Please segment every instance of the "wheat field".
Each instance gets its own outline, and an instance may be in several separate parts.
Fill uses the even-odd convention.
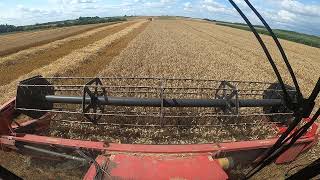
[[[254,38],[253,34],[247,32],[226,27],[211,25],[213,24],[189,21],[153,21],[144,32],[139,36],[110,64],[99,75],[130,76],[151,76],[188,78],[238,80],[276,82],[274,73],[258,43]],[[319,75],[320,61],[320,49],[282,40],[282,43],[287,53],[302,89],[306,95],[310,92],[316,82]],[[275,47],[270,37],[262,36],[274,56],[287,83],[290,84],[290,78],[287,73],[285,67],[281,62],[280,54]]]
[[[54,76],[85,76],[148,77],[171,78],[184,78],[226,80],[259,81],[273,82],[277,81],[271,67],[258,43],[252,33],[245,31],[198,21],[182,20],[165,20],[155,19],[154,21],[138,20],[95,28],[79,34],[38,46],[26,49],[0,58],[0,74],[4,75],[10,73],[6,68],[11,67],[16,68],[18,73],[0,83],[0,102],[3,103],[15,96],[16,86],[19,81],[35,75]],[[80,125],[55,122],[51,126],[58,129],[50,131],[51,135],[59,137],[77,138],[109,141],[121,143],[145,143],[149,144],[158,143],[166,144],[175,143],[181,144],[214,142],[226,140],[234,140],[264,138],[269,136],[267,127],[257,128],[236,129],[236,132],[242,134],[241,138],[231,135],[228,131],[221,129],[201,129],[193,128],[188,131],[179,129],[154,129],[124,128],[119,131],[119,127],[96,127],[92,126],[88,129]],[[281,40],[290,62],[295,72],[303,93],[305,96],[309,95],[320,74],[320,49],[307,46],[287,41]],[[262,35],[281,72],[287,84],[293,85],[278,50],[270,37]],[[40,56],[48,59],[23,71],[24,64],[37,62]],[[12,167],[18,173],[26,175],[26,167]],[[0,161],[7,165],[12,156]],[[40,175],[44,171],[36,170],[37,178],[44,177]],[[260,133],[263,136],[245,137],[244,136]],[[68,49],[56,54],[54,52],[59,49]],[[319,107],[320,101],[318,97],[316,106]],[[96,135],[97,132],[103,134],[103,137]],[[45,177],[53,177],[49,172]],[[196,136],[190,136],[190,132]],[[319,151],[314,150],[313,154]],[[20,161],[25,159],[20,157]]]

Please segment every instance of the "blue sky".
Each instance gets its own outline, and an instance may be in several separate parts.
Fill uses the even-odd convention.
[[[107,16],[130,15],[177,15],[201,18],[206,18],[229,21],[236,22],[242,22],[240,17],[231,6],[228,0],[138,0],[0,0],[0,24],[7,24],[22,25],[77,18],[80,16]],[[274,28],[279,28],[297,31],[311,34],[320,35],[320,0],[251,0],[252,4],[257,8],[270,24]],[[248,8],[244,4],[243,0],[235,0],[248,15],[254,24],[260,24],[258,20]]]

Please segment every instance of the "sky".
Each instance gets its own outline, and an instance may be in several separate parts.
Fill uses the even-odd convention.
[[[0,24],[26,25],[60,20],[75,19],[81,16],[98,16],[102,17],[111,16],[136,15],[172,15],[185,16],[197,18],[207,18],[211,19],[235,22],[243,22],[239,15],[230,4],[228,0],[0,0]],[[250,2],[254,5],[272,27],[277,28],[291,30],[320,36],[320,0],[251,0]],[[248,7],[246,7],[243,0],[234,0],[247,15],[254,24],[261,24]]]

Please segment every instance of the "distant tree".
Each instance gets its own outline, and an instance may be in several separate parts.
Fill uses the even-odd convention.
[[[17,26],[5,24],[1,24],[0,27],[0,33],[4,33],[18,31],[20,28],[15,27]]]

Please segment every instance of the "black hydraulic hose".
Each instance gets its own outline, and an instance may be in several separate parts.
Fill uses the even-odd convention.
[[[305,100],[302,95],[297,82],[295,78],[294,73],[289,63],[281,45],[274,34],[269,26],[263,18],[249,2],[248,0],[244,0],[247,4],[255,13],[263,23],[267,29],[274,39],[281,53],[289,71],[298,92],[298,102],[293,102],[287,92],[279,72],[267,48],[259,35],[256,30],[248,19],[233,0],[229,0],[233,7],[238,11],[241,16],[246,22],[256,37],[264,51],[277,77],[283,91],[284,95],[284,99],[286,106],[295,111],[295,118],[293,122],[289,126],[287,130],[283,133],[277,141],[264,155],[261,161],[252,169],[247,173],[246,178],[247,179],[251,177],[258,172],[263,168],[268,165],[272,162],[284,152],[288,149],[303,135],[319,116],[319,110],[309,123],[308,123],[302,128],[295,132],[288,138],[289,135],[301,121],[305,117],[309,116],[313,108],[315,103],[315,99],[318,95],[320,90],[319,86],[319,80],[314,90],[309,99]],[[289,144],[285,144],[290,140],[291,140]]]
[[[312,125],[317,119],[319,117],[320,113],[320,109],[318,109],[318,110],[311,120],[298,130],[297,130],[288,137],[288,136],[296,126],[301,120],[303,114],[298,114],[298,115],[293,122],[289,125],[288,129],[284,132],[275,144],[268,150],[264,156],[264,158],[258,163],[256,165],[252,170],[248,172],[247,177],[248,178],[252,177],[255,174],[264,167],[269,164],[274,160],[280,155],[288,149],[302,136],[303,136]],[[311,94],[307,100],[309,102],[306,104],[313,104],[318,95],[320,91],[320,78],[319,78],[315,87]],[[303,110],[308,112],[312,110],[308,109]],[[291,140],[289,144],[285,145],[289,140]]]
[[[247,173],[248,178],[252,177],[255,174],[260,170],[262,169],[261,166],[265,167],[266,166],[262,164],[264,164],[266,159],[267,159],[278,149],[282,146],[283,146],[283,144],[289,140],[287,137],[292,132],[302,119],[302,116],[296,116],[291,124],[289,124],[289,126],[285,132],[280,136],[275,144],[265,152],[262,159],[256,164],[254,168]],[[257,169],[259,170],[256,170]]]
[[[3,167],[0,165],[0,179],[4,179],[4,180],[8,179],[19,180],[23,180],[22,178],[13,173],[7,169]]]
[[[305,179],[311,179],[315,177],[320,174],[320,158],[319,158],[306,167],[300,170],[296,173],[285,179],[288,180]]]
[[[293,104],[291,99],[285,87],[285,85],[279,72],[276,65],[271,56],[267,48],[262,39],[252,24],[246,16],[237,5],[233,0],[229,0],[229,1],[238,12],[245,21],[251,30],[254,34],[256,38],[259,42],[263,50],[267,57],[267,58],[273,69],[280,84],[284,94],[284,100],[288,108],[293,108]]]
[[[299,85],[296,78],[292,68],[289,62],[285,52],[284,51],[281,44],[276,36],[273,31],[268,24],[260,14],[253,6],[249,1],[250,0],[245,0],[246,4],[248,5],[261,21],[264,25],[272,37],[276,44],[280,52],[285,63],[293,81],[295,88],[297,92],[298,97],[300,101],[300,103],[303,98],[300,89]]]
[[[307,123],[288,137],[288,136],[296,125],[299,120],[291,124],[290,125],[288,129],[278,140],[273,147],[269,149],[269,150],[262,160],[247,174],[247,178],[251,177],[263,168],[272,162],[280,155],[292,146],[300,137],[304,135],[307,131],[318,118],[320,115],[320,109],[318,109],[318,110],[308,123]],[[318,95],[320,91],[320,78],[319,78],[317,83],[311,94],[307,100],[308,102],[307,104],[311,103],[315,103],[314,102]],[[302,119],[302,114],[299,114],[299,116],[295,118],[297,119],[298,118]],[[285,144],[290,140],[291,140],[289,144]],[[311,111],[308,109],[304,110],[307,111]],[[282,146],[285,145],[284,147]]]
[[[288,149],[289,149],[289,146],[286,146],[287,149],[285,149],[283,145],[289,141],[290,139],[291,138],[286,138],[288,135],[281,140],[279,139],[283,136],[281,136],[275,144],[269,149],[268,150],[266,154],[265,153],[262,160],[261,160],[247,173],[246,178],[247,179],[251,178],[254,175],[265,167],[270,164],[280,155]],[[297,132],[296,130],[295,134],[299,134],[298,130]],[[292,131],[291,129],[290,133]],[[303,118],[298,118],[301,119]]]
[[[27,149],[29,150],[38,152],[46,154],[57,157],[65,158],[66,159],[78,161],[83,162],[87,162],[87,160],[82,158],[77,157],[69,155],[56,152],[40,148],[24,144],[18,144],[17,147],[20,148]]]
[[[320,77],[319,77],[315,87],[308,99],[308,101],[315,101],[320,92]]]
[[[272,163],[277,158],[291,147],[299,138],[303,136],[312,125],[317,119],[319,117],[320,113],[320,109],[319,108],[315,115],[311,118],[310,122],[307,123],[302,127],[298,130],[292,135],[283,142],[282,141],[282,146],[281,146],[277,149],[273,151],[271,155],[265,158],[259,166],[257,166],[250,171],[247,175],[246,178],[248,179],[250,178],[266,166]],[[290,140],[291,140],[287,145],[286,143]]]

